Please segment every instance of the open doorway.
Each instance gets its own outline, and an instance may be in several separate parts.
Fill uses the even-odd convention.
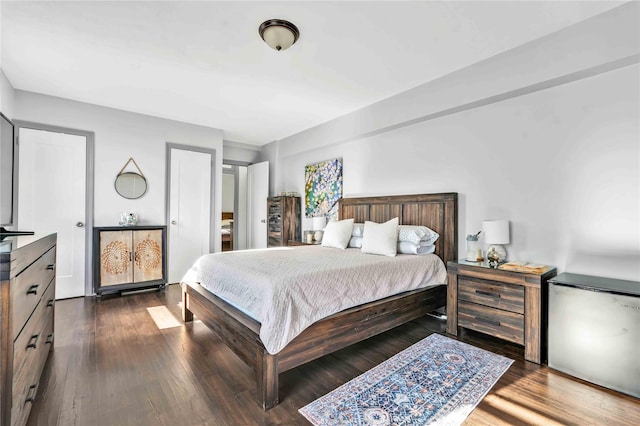
[[[247,249],[247,166],[239,164],[223,162],[222,191],[222,230],[221,228],[222,251],[240,250]]]

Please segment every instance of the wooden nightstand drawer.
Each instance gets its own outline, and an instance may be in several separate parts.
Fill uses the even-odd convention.
[[[458,298],[462,301],[472,302],[478,304],[492,307],[520,314],[524,314],[524,287],[475,278],[460,276],[458,280]]]
[[[524,315],[520,314],[464,301],[460,301],[458,308],[458,324],[463,327],[489,334],[519,344],[524,344]]]

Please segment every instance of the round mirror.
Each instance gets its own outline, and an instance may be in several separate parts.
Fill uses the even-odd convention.
[[[147,183],[145,177],[133,172],[125,172],[118,175],[115,181],[115,188],[118,194],[127,199],[136,199],[141,197],[147,192]]]

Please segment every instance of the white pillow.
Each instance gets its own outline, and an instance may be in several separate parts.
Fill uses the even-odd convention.
[[[399,241],[397,247],[397,252],[403,254],[429,254],[435,252],[435,245],[431,244],[431,245],[421,243],[417,244],[405,241]]]
[[[347,246],[351,237],[354,219],[347,219],[345,220],[329,222],[325,228],[322,240],[322,247],[332,247],[341,249],[345,249]]]
[[[436,232],[425,226],[409,225],[400,225],[398,233],[398,241],[404,241],[411,242],[416,244],[423,243],[430,245],[435,243],[439,236]]]
[[[364,253],[375,254],[389,256],[396,256],[397,252],[398,226],[399,220],[397,217],[381,224],[373,222],[365,221],[361,251]]]

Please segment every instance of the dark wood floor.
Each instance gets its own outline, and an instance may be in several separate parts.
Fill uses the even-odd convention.
[[[29,420],[29,425],[303,425],[308,423],[298,414],[298,409],[434,332],[444,333],[445,322],[426,317],[283,374],[280,383],[281,404],[265,414],[254,401],[254,379],[251,371],[202,324],[197,322],[186,325],[180,323],[180,286],[172,285],[163,292],[152,292],[105,299],[98,303],[94,298],[64,300],[56,303],[56,332],[55,349],[47,363],[39,392]],[[524,361],[522,348],[474,332],[465,332],[461,340],[514,359],[514,363],[464,423],[470,425],[523,424],[640,425],[640,400],[577,380],[548,368]],[[169,323],[154,321],[150,312],[156,315],[165,313]]]

